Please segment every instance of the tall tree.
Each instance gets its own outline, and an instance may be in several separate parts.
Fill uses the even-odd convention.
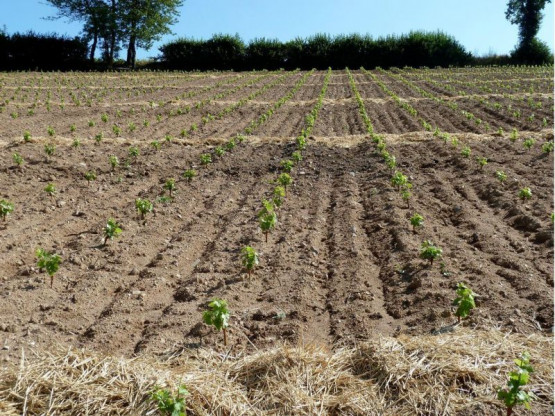
[[[127,64],[135,69],[137,47],[148,49],[151,48],[154,41],[160,40],[163,35],[171,33],[170,26],[176,23],[179,15],[179,8],[183,5],[183,0],[119,0],[120,20],[123,33],[128,44],[127,53]]]
[[[108,32],[109,10],[106,4],[103,0],[47,0],[47,2],[58,9],[58,14],[50,19],[68,18],[71,21],[85,21],[83,32],[87,41],[92,41],[89,54],[89,58],[93,63],[99,40],[107,36]]]
[[[511,24],[517,24],[519,27],[519,48],[527,48],[531,46],[536,35],[538,33],[542,18],[543,18],[542,11],[547,3],[551,3],[551,0],[508,0],[507,9],[505,15]]]

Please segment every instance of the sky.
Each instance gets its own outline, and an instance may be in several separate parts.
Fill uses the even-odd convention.
[[[441,31],[453,36],[470,52],[476,55],[482,55],[490,53],[508,54],[517,43],[518,27],[505,20],[506,0],[272,0],[184,0],[178,23],[171,28],[175,35],[167,35],[150,50],[139,50],[136,57],[143,59],[159,56],[158,46],[179,37],[191,37],[197,39],[207,39],[218,33],[238,35],[246,42],[255,38],[263,37],[285,41],[299,37],[307,37],[317,33],[327,33],[331,35],[356,33],[369,34],[375,38],[383,36],[405,34],[412,30]],[[0,0],[0,27],[5,27],[8,33],[32,31],[40,33],[56,33],[71,36],[79,35],[83,24],[64,20],[48,21],[43,18],[56,15],[56,9],[49,5],[43,0]],[[554,13],[553,4],[547,4],[538,37],[549,45],[552,51],[554,46]]]

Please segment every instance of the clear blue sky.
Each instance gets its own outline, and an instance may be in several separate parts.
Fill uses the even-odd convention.
[[[179,21],[172,29],[175,34],[167,36],[149,51],[138,50],[138,59],[159,55],[157,46],[177,37],[193,37],[199,39],[207,39],[216,33],[239,34],[245,42],[257,37],[276,38],[285,42],[298,36],[305,37],[318,33],[327,33],[332,35],[354,33],[369,34],[375,37],[406,33],[412,30],[441,31],[454,36],[469,52],[480,55],[492,52],[502,54],[510,52],[517,42],[517,26],[510,24],[504,17],[507,0],[272,0],[185,0]],[[63,21],[47,21],[42,18],[55,15],[55,9],[42,0],[0,0],[0,26],[6,26],[8,33],[27,31],[31,29],[39,33],[52,32],[73,36],[78,35],[82,24]],[[548,4],[544,10],[544,17],[538,37],[547,43],[553,52],[554,36],[554,19],[553,4]]]

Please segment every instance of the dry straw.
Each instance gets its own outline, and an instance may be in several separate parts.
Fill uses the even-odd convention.
[[[525,350],[530,351],[535,372],[531,379],[531,388],[538,397],[528,415],[552,415],[553,403],[553,339],[538,335],[527,336],[461,329],[454,333],[435,336],[402,336],[395,338],[380,337],[351,349],[346,348],[331,352],[324,348],[279,346],[272,349],[233,357],[208,350],[186,351],[163,361],[152,357],[130,359],[110,357],[79,350],[34,353],[22,358],[20,366],[4,367],[0,373],[0,415],[157,415],[156,406],[147,399],[154,386],[161,386],[174,391],[179,384],[185,384],[190,392],[187,402],[188,415],[503,415],[503,408],[496,396],[497,388],[505,386],[507,373],[514,368],[512,360]]]

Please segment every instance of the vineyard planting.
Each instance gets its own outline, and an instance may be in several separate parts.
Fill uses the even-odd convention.
[[[4,261],[0,278],[0,342],[7,346],[0,358],[15,365],[22,348],[46,349],[58,344],[125,356],[174,354],[206,347],[225,354],[262,351],[280,343],[321,346],[332,351],[376,338],[495,330],[539,337],[550,336],[553,324],[553,67],[484,68],[298,71],[179,73],[0,73],[0,255]],[[552,407],[553,389],[530,376],[530,386],[545,392],[532,400],[532,414],[540,415]],[[499,414],[505,404],[501,400],[482,414]],[[508,407],[514,404],[510,389],[500,394]],[[510,356],[502,371],[513,371]]]

